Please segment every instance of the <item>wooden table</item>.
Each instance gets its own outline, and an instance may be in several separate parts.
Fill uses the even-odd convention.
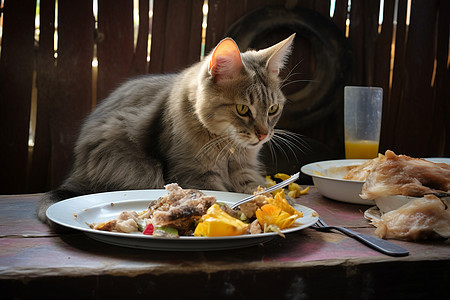
[[[0,299],[23,298],[76,298],[80,299],[101,298],[124,298],[133,299],[153,297],[157,299],[174,298],[191,299],[220,298],[239,299],[258,298],[269,299],[304,299],[309,298],[332,299],[415,298],[450,299],[450,240],[440,240],[417,242],[391,241],[411,251],[408,257],[390,257],[375,251],[342,234],[319,232],[309,228],[301,231],[289,234],[284,238],[278,237],[266,244],[236,250],[201,252],[164,252],[126,248],[100,243],[78,232],[55,233],[36,219],[35,208],[41,194],[0,196]],[[312,187],[309,193],[296,200],[300,204],[313,208],[331,225],[345,226],[361,233],[373,234],[374,228],[362,217],[367,206],[345,204],[324,198]]]

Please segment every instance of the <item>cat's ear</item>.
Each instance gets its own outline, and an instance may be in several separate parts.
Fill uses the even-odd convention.
[[[226,38],[219,43],[216,47],[211,57],[209,65],[209,72],[216,82],[220,82],[221,80],[234,78],[236,76],[242,71],[243,65],[239,49],[236,43],[230,38]]]
[[[266,66],[269,71],[274,74],[278,75],[280,71],[284,66],[287,61],[292,49],[292,43],[295,36],[295,33],[290,36],[290,37],[271,47],[264,50],[268,52],[270,56],[267,62]]]

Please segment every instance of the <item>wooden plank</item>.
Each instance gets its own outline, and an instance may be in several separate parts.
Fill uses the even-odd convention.
[[[173,1],[173,0],[168,3],[167,19],[165,26],[165,33],[166,37],[165,42],[164,66],[162,72],[165,73],[178,72],[193,62],[198,61],[200,57],[201,41],[201,26],[202,14],[201,5],[204,3],[200,0],[184,1]],[[193,34],[191,30],[194,19],[197,19],[195,23],[197,26],[197,34]],[[190,51],[191,58],[185,55],[189,52],[190,45],[194,45],[197,50],[196,54],[194,50]],[[195,7],[196,11],[191,10]],[[197,2],[195,6],[193,4]]]
[[[375,61],[375,46],[378,39],[378,27],[379,5],[379,1],[370,0],[365,2],[364,3],[364,10],[362,15],[363,23],[363,37],[362,44],[364,53],[363,54],[363,81],[364,85],[374,86],[374,77],[375,69],[379,68]]]
[[[26,186],[26,178],[28,154],[28,146],[29,126],[34,60],[34,24],[36,1],[21,1],[7,0],[4,7],[2,44],[0,64],[0,110],[2,114],[0,124],[0,136],[2,140],[2,147],[0,147],[0,162],[1,178],[0,189],[2,193],[24,193]]]
[[[406,22],[407,0],[398,0],[398,6],[397,25],[395,43],[394,64],[392,84],[389,99],[389,114],[384,116],[388,119],[382,121],[387,123],[386,128],[389,132],[389,135],[384,135],[383,140],[384,148],[394,150],[392,151],[397,151],[398,142],[396,138],[399,134],[398,128],[400,117],[402,104],[404,96],[402,88],[404,84],[405,76],[404,67],[405,63],[406,39],[407,35],[406,26]]]
[[[447,65],[448,64],[449,42],[449,34],[450,6],[450,1],[440,1],[437,33],[436,70],[436,82],[434,88],[434,94],[435,100],[434,111],[437,116],[439,116],[433,124],[433,128],[431,134],[431,144],[437,146],[437,155],[439,156],[450,157],[450,89],[450,70]]]
[[[50,189],[50,179],[48,175],[50,167],[51,153],[51,139],[50,134],[51,120],[52,105],[55,101],[58,88],[57,82],[56,65],[56,61],[54,57],[54,42],[55,20],[55,0],[40,0],[40,23],[39,46],[37,50],[37,86],[38,92],[35,140],[32,159],[28,186],[29,186],[28,192],[42,192]]]
[[[152,30],[151,50],[150,55],[149,73],[163,73],[163,63],[164,55],[166,51],[165,46],[165,41],[166,37],[165,32],[165,26],[167,19],[168,1],[155,1],[153,7]]]
[[[100,38],[97,45],[98,67],[98,80],[97,95],[98,103],[109,95],[109,93],[130,76],[130,72],[134,51],[133,18],[133,2],[125,0],[118,1],[98,0],[98,30]]]
[[[215,0],[210,0],[209,4],[208,25],[206,37],[206,53],[210,52],[225,36],[225,33],[228,31],[229,27],[241,17],[244,16],[247,11],[245,4],[245,1]],[[256,9],[253,6],[252,9]]]
[[[144,74],[148,72],[147,67],[147,55],[149,32],[149,10],[150,8],[148,0],[139,0],[139,22],[138,35],[135,49],[130,73],[134,76],[137,75]]]
[[[387,144],[388,137],[392,132],[388,127],[388,118],[390,111],[390,91],[389,80],[390,72],[391,50],[393,31],[393,23],[395,0],[385,0],[384,5],[384,11],[383,22],[380,33],[374,45],[375,51],[374,61],[375,65],[373,76],[373,85],[378,86],[383,88],[383,103],[382,120],[379,151],[383,153],[388,149]]]
[[[202,12],[203,0],[197,0],[183,1],[175,0],[170,0],[166,1],[156,1],[154,4],[154,15],[152,29],[152,45],[150,67],[150,73],[165,73],[178,72],[193,63],[199,61],[201,50]]]
[[[335,24],[341,31],[345,36],[346,29],[346,25],[347,11],[348,1],[346,0],[336,0],[335,7],[335,12],[333,17],[332,20]]]
[[[421,157],[432,155],[434,145],[430,145],[430,134],[434,117],[431,112],[431,107],[433,106],[432,95],[431,82],[434,60],[434,45],[435,24],[437,17],[437,1],[421,2],[414,2],[411,11],[411,23],[409,27],[408,38],[405,53],[405,63],[403,71],[406,75],[402,88],[404,97],[400,107],[399,120],[397,125],[398,129],[395,139],[397,141],[395,149],[398,153],[402,153],[417,157]],[[420,142],[417,141],[420,136]]]
[[[149,73],[162,73],[163,69],[163,61],[165,50],[165,24],[167,20],[168,1],[155,1],[153,7],[152,30],[150,60],[149,69]]]
[[[202,33],[203,9],[202,11],[203,5],[203,0],[194,0],[191,4],[191,11],[189,31],[189,39],[187,55],[187,65],[194,63],[200,60],[201,51]]]
[[[51,105],[50,121],[52,158],[51,159],[51,188],[58,186],[67,175],[72,161],[72,150],[82,121],[91,109],[92,98],[91,89],[94,25],[92,11],[92,0],[77,2],[65,0],[58,2],[58,30],[57,89],[54,101]]]
[[[361,1],[352,1],[351,9],[350,14],[350,21],[349,36],[348,38],[352,48],[354,57],[354,71],[352,81],[352,85],[365,85],[364,72],[365,61],[364,60],[364,33],[364,10],[365,2]]]

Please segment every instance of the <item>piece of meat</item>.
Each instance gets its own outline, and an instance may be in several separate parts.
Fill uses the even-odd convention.
[[[258,234],[263,232],[262,229],[262,228],[258,220],[256,219],[250,224],[249,229],[249,233],[252,234]]]
[[[362,181],[366,180],[367,177],[374,166],[379,160],[384,158],[384,155],[380,154],[377,158],[373,159],[370,160],[362,164],[352,168],[349,171],[343,178],[343,179],[350,180],[355,180]]]
[[[415,240],[440,237],[446,238],[450,238],[450,210],[444,201],[433,195],[426,195],[426,196],[409,202],[398,209],[389,212],[385,214],[379,219],[373,219],[372,224],[377,227],[375,234],[381,238],[393,238],[407,240]]]
[[[120,214],[118,218],[116,219],[101,223],[95,225],[94,229],[105,231],[115,231],[119,232],[128,233],[138,231],[138,226],[137,222],[138,216],[136,212],[132,211],[125,211]]]
[[[416,197],[421,197],[426,194],[430,193],[450,191],[450,165],[443,163],[435,163],[425,160],[402,155],[397,155],[388,149],[384,155],[375,160],[362,188],[361,198],[366,199],[374,199],[381,196],[400,195]]]
[[[181,232],[185,232],[193,229],[197,220],[207,212],[208,208],[216,202],[216,198],[213,196],[209,196],[197,190],[191,189],[183,189],[174,183],[164,186],[169,193],[169,194],[161,198],[149,208],[151,221],[156,226],[170,226],[176,228]]]

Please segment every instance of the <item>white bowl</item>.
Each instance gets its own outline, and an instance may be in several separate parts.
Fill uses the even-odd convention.
[[[328,198],[347,203],[369,205],[375,205],[373,200],[362,199],[359,195],[361,191],[364,181],[350,180],[341,179],[345,176],[352,166],[360,165],[369,160],[365,159],[346,159],[342,160],[334,160],[317,162],[306,165],[301,168],[301,171],[305,174],[311,176],[315,186],[322,195]]]

